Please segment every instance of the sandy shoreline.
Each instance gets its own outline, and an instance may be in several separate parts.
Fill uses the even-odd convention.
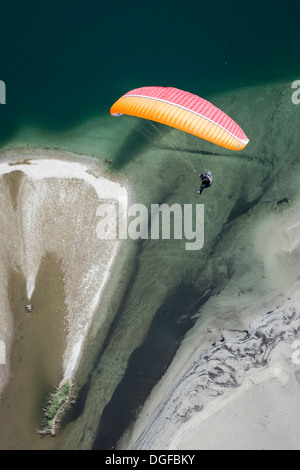
[[[252,234],[255,251],[260,254],[263,265],[263,276],[268,286],[265,296],[258,298],[248,295],[232,298],[224,292],[205,306],[206,311],[187,335],[166,374],[155,387],[135,423],[119,442],[118,449],[167,449],[171,450],[216,449],[299,449],[300,435],[298,424],[300,417],[298,399],[300,387],[299,345],[300,341],[300,290],[299,275],[300,241],[299,204],[295,203],[293,208],[278,216],[271,216],[257,225]]]
[[[64,302],[67,314],[65,320],[66,349],[63,356],[63,370],[64,378],[71,377],[76,369],[87,332],[121,244],[121,240],[100,240],[96,233],[97,219],[97,209],[101,203],[108,201],[126,206],[130,197],[130,191],[127,185],[123,185],[105,177],[98,164],[90,157],[80,156],[64,151],[34,148],[12,148],[1,152],[0,172],[2,207],[1,212],[3,243],[1,277],[2,281],[1,306],[1,323],[0,338],[5,345],[6,360],[0,370],[0,385],[3,390],[9,377],[9,359],[13,337],[12,315],[7,297],[7,273],[10,268],[23,274],[26,284],[27,302],[35,297],[35,287],[41,263],[47,254],[52,253],[61,261],[63,276],[60,280],[65,292]]]

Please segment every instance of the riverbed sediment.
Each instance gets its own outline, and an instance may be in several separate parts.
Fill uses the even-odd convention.
[[[107,200],[126,205],[129,192],[128,186],[109,179],[99,164],[90,158],[63,151],[40,148],[12,148],[1,153],[0,174],[0,216],[2,225],[0,249],[1,307],[0,339],[5,345],[5,359],[0,366],[1,407],[0,420],[7,423],[2,441],[13,448],[26,448],[26,441],[34,439],[33,434],[41,417],[40,409],[44,397],[64,379],[69,379],[74,375],[81,356],[84,342],[121,244],[119,239],[99,239],[97,232],[97,209]],[[17,397],[21,386],[24,392],[22,401]],[[25,307],[31,305],[31,312]],[[15,399],[19,406],[13,404]],[[25,409],[22,404],[27,403]]]

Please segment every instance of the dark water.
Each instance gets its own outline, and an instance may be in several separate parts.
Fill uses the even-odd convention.
[[[42,0],[2,0],[0,7],[0,79],[6,83],[7,105],[0,107],[0,140],[3,144],[14,132],[19,124],[25,121],[50,129],[66,129],[90,116],[109,111],[111,104],[122,94],[132,88],[147,85],[173,86],[191,91],[204,97],[209,93],[287,78],[294,80],[300,72],[299,56],[299,1],[280,1],[225,2],[221,0],[206,2],[198,0],[158,0],[147,2],[132,0],[123,1],[79,0],[70,1]]]
[[[99,425],[93,446],[95,450],[113,449],[128,425],[136,418],[136,410],[140,409],[154,386],[159,380],[167,369],[177,350],[185,333],[192,327],[195,321],[192,316],[196,309],[207,300],[208,295],[202,295],[192,286],[180,285],[161,307],[156,312],[143,345],[136,349],[130,358],[126,373],[116,389],[109,403],[104,410]]]

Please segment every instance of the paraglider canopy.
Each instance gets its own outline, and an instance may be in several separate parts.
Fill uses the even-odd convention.
[[[127,93],[115,102],[111,108],[110,113],[114,116],[120,116],[124,114],[143,118],[164,124],[191,134],[218,145],[227,149],[238,150],[244,149],[249,141],[246,135],[237,123],[221,110],[206,100],[194,94],[172,87],[166,87],[150,86],[135,89]]]

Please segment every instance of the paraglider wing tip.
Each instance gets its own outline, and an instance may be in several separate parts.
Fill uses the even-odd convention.
[[[240,144],[238,144],[237,149],[237,150],[241,150],[245,148],[249,142],[249,140],[246,136],[244,139],[240,139]]]

